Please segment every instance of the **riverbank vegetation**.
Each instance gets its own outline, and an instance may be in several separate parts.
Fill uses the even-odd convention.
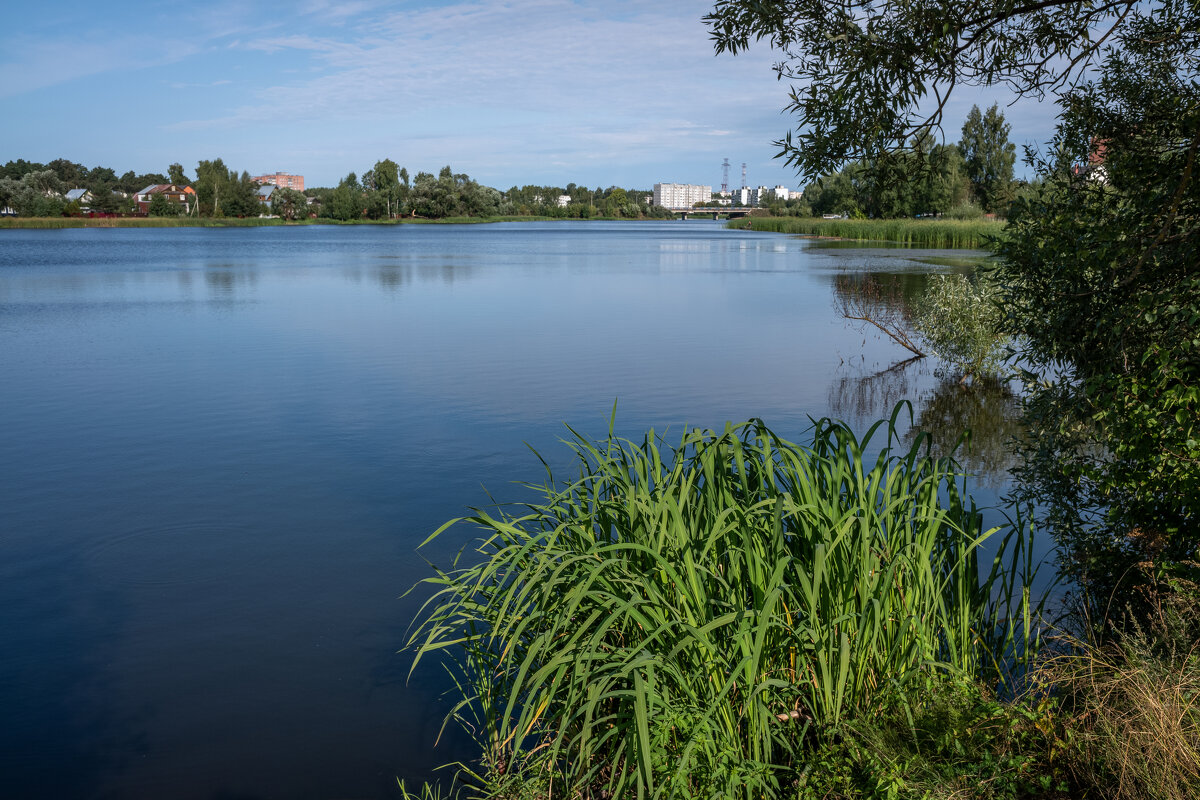
[[[914,446],[873,452],[869,443],[881,432],[892,445],[895,417],[858,440],[844,426],[821,420],[807,446],[787,444],[758,423],[687,435],[675,449],[654,440],[574,442],[581,472],[514,514],[480,512],[469,520],[486,536],[467,564],[445,567],[429,582],[433,597],[412,644],[421,657],[449,653],[464,694],[453,714],[474,727],[484,752],[480,770],[462,773],[480,796],[906,798],[1089,798],[1178,800],[1200,796],[1200,279],[1196,273],[1200,216],[1200,8],[1192,2],[1000,4],[882,4],[855,0],[836,18],[820,0],[790,2],[786,14],[751,0],[719,0],[707,21],[718,48],[736,53],[763,39],[776,48],[800,127],[779,142],[783,158],[814,179],[841,165],[868,165],[877,202],[905,170],[875,169],[911,157],[940,127],[947,96],[958,86],[1007,85],[1022,96],[1057,91],[1062,113],[1050,156],[1030,158],[1040,178],[1012,200],[984,296],[974,284],[947,281],[930,302],[954,313],[930,316],[953,339],[955,321],[982,302],[995,314],[945,352],[970,370],[973,336],[1011,337],[1010,369],[1021,378],[1024,434],[1015,438],[1017,484],[1004,530],[981,542],[969,489],[954,465]],[[1035,570],[1027,537],[1034,528],[1054,536],[1064,594],[1054,619],[1028,590]]]
[[[800,0],[787,16],[769,14],[747,0],[720,0],[707,20],[719,49],[736,53],[763,39],[783,49],[779,75],[805,88],[792,94],[789,109],[800,116],[800,128],[777,143],[785,160],[814,177],[845,163],[880,163],[910,150],[913,140],[941,132],[943,102],[930,111],[919,99],[967,84],[1007,84],[1021,96],[1060,86],[1060,123],[1045,155],[1028,154],[1039,179],[1013,201],[993,272],[1003,332],[1013,337],[1026,388],[1025,419],[1035,434],[1020,473],[1022,495],[1043,509],[1044,522],[1067,551],[1061,565],[1080,593],[1107,609],[1114,592],[1127,593],[1140,564],[1153,563],[1161,576],[1184,574],[1200,556],[1200,341],[1195,334],[1200,314],[1200,284],[1194,271],[1200,222],[1200,94],[1195,54],[1200,47],[1200,7],[1172,0],[1081,8],[1070,4],[1000,9],[998,19],[1013,20],[1012,29],[953,4],[938,3],[942,32],[928,30],[916,8],[873,9],[867,1],[851,3],[869,23],[870,36],[854,22],[835,37],[822,3]],[[1024,60],[1024,56],[1048,48],[1054,57]]]
[[[728,226],[732,228],[864,241],[884,241],[931,248],[958,248],[981,249],[988,247],[989,243],[1004,236],[1004,225],[1003,221],[987,220],[964,221],[939,219],[830,219],[791,217],[760,217],[756,216],[728,221]]]
[[[555,790],[572,795],[628,797],[822,796],[861,784],[880,790],[907,784],[887,753],[925,750],[931,736],[945,747],[974,730],[972,748],[954,757],[960,773],[925,778],[947,788],[986,779],[1011,788],[993,796],[1014,797],[1052,771],[1014,744],[1021,736],[1043,741],[1033,717],[1022,719],[995,701],[993,692],[1016,692],[1041,643],[1041,601],[1032,591],[1031,529],[1021,520],[987,532],[953,461],[930,456],[926,441],[902,448],[894,417],[858,438],[846,426],[822,419],[805,446],[783,440],[757,421],[716,431],[690,431],[674,448],[650,433],[642,441],[574,439],[579,473],[567,482],[547,481],[539,500],[514,513],[483,511],[462,523],[484,530],[484,537],[463,566],[448,566],[428,581],[435,593],[412,641],[419,658],[446,653],[464,697],[452,714],[474,732],[483,747],[481,793],[502,796],[548,796]],[[880,718],[913,722],[891,742],[870,741],[868,721]],[[456,520],[433,535],[446,537],[461,527]]]
[[[983,112],[974,105],[966,117],[958,144],[940,141],[927,131],[916,132],[899,147],[848,163],[841,169],[824,171],[798,195],[785,199],[770,197],[762,203],[773,216],[822,217],[826,215],[870,219],[919,218],[932,217],[965,220],[1004,217],[1012,200],[1035,189],[1037,184],[1014,179],[1015,147],[1008,139],[1010,128],[997,104]]]
[[[293,223],[277,218],[192,218],[179,216],[159,217],[58,217],[0,217],[0,229],[59,229],[82,228],[158,228],[181,227],[256,227],[306,223],[304,221]]]

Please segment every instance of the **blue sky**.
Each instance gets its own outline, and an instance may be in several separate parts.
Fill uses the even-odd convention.
[[[488,185],[545,184],[648,188],[657,181],[720,185],[722,158],[731,160],[730,185],[740,185],[743,161],[749,184],[797,186],[800,181],[774,158],[772,142],[787,132],[786,87],[774,79],[772,52],[763,46],[738,56],[715,56],[702,20],[712,0],[477,0],[466,2],[384,2],[373,0],[294,0],[288,3],[216,0],[208,3],[50,0],[7,8],[0,47],[0,162],[18,158],[44,162],[60,157],[117,170],[162,171],[178,160],[191,175],[198,160],[219,157],[238,171],[303,173],[308,186],[333,185],[349,171],[360,173],[387,157],[411,171],[436,171],[446,164]],[[1016,144],[1043,142],[1052,131],[1054,108],[1029,104],[1005,109]],[[954,140],[970,103],[990,104],[991,96],[961,92],[948,112],[947,139]]]

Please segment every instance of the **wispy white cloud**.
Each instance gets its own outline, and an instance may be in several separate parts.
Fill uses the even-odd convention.
[[[57,39],[20,39],[7,41],[4,50],[4,61],[0,63],[0,98],[35,91],[79,78],[113,71],[163,65],[181,61],[198,52],[196,44],[181,40],[148,40],[132,36],[98,42],[71,38]]]
[[[370,23],[325,35],[297,31],[243,42],[241,48],[269,55],[303,54],[312,60],[313,75],[257,90],[253,102],[214,117],[190,119],[172,127],[176,130],[262,124],[263,118],[281,121],[347,117],[379,123],[394,119],[409,134],[430,117],[438,117],[450,132],[456,122],[493,134],[522,120],[526,128],[517,141],[546,140],[548,131],[559,130],[573,138],[556,148],[577,154],[613,153],[612,141],[626,148],[648,148],[689,138],[730,137],[732,118],[783,102],[776,83],[770,80],[769,54],[715,60],[700,19],[707,2],[687,2],[685,24],[680,22],[680,5],[665,9],[637,4],[590,6],[565,0],[532,0],[520,3],[477,0],[440,6],[405,9],[371,18]],[[670,121],[691,118],[694,129]]]
[[[269,15],[259,19],[245,3],[227,0],[206,3],[202,10],[192,8],[176,14],[144,9],[139,2],[134,9],[122,9],[120,0],[110,2],[72,11],[70,20],[56,18],[40,19],[36,8],[22,8],[6,29],[0,30],[0,97],[28,93],[89,76],[120,72],[122,85],[131,81],[131,73],[184,62],[201,54],[231,36],[261,36],[281,24],[279,18]]]

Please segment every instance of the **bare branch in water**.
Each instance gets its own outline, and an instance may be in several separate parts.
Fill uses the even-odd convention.
[[[844,274],[837,278],[835,286],[835,309],[845,319],[872,325],[919,358],[927,356],[919,347],[911,324],[907,305],[897,283],[885,284],[872,275],[856,275]]]

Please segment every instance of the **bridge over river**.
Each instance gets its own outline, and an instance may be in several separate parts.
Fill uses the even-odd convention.
[[[724,207],[689,207],[683,208],[671,207],[667,209],[673,213],[681,215],[681,219],[686,219],[690,216],[711,216],[714,220],[723,215],[732,218],[747,216],[751,211],[756,210],[752,207],[738,207],[726,206]]]

